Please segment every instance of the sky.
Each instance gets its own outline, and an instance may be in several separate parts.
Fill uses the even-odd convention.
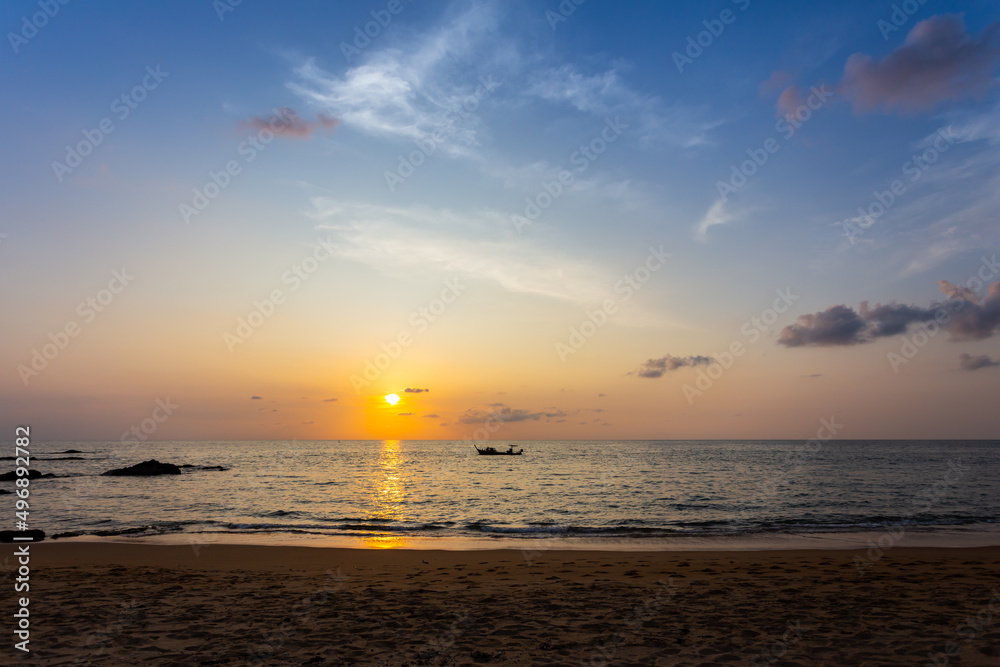
[[[0,305],[4,323],[0,354],[0,428],[29,424],[37,440],[412,439],[995,438],[1000,431],[1000,269],[996,262],[1000,232],[1000,9],[995,2],[613,2],[598,0],[295,2],[212,0],[126,4],[39,1],[2,3],[4,126],[0,181]]]

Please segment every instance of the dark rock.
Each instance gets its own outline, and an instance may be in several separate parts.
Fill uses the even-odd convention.
[[[42,541],[45,537],[44,531],[35,529],[37,530],[19,531],[10,531],[8,530],[0,531],[0,543],[11,543],[15,542],[14,537],[30,537],[33,542]],[[18,540],[22,542],[27,542],[30,540]]]
[[[57,452],[57,453],[66,454],[74,454],[83,453],[82,451],[73,449],[69,449],[61,452]]]
[[[181,474],[180,468],[174,464],[162,463],[153,459],[132,466],[108,471],[101,474],[105,476],[149,476],[169,474],[177,475]]]
[[[219,471],[226,471],[230,469],[222,466],[203,466],[199,468],[202,470]]]
[[[4,489],[0,489],[0,495],[4,495],[11,494],[14,492]]]
[[[44,475],[36,470],[28,469],[27,479],[32,480],[47,477],[54,477],[53,474]],[[15,471],[11,471],[11,472],[0,474],[0,481],[13,481],[19,478]]]

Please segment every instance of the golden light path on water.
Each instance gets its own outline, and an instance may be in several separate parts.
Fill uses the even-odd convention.
[[[370,500],[369,518],[393,522],[399,517],[398,506],[405,496],[405,487],[401,467],[400,440],[385,440],[379,453],[377,476],[372,487],[372,494]],[[383,534],[363,538],[364,545],[370,548],[398,548],[406,546],[406,541],[401,535]]]

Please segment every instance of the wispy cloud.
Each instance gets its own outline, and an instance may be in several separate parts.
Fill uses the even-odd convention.
[[[707,231],[714,226],[726,224],[736,219],[735,215],[726,210],[726,203],[720,199],[713,204],[699,223],[695,226],[695,238],[700,241],[707,241]]]
[[[528,240],[511,236],[509,222],[504,214],[490,211],[467,213],[416,206],[406,208],[342,202],[327,198],[314,198],[312,215],[319,221],[318,228],[332,230],[337,237],[334,247],[341,257],[364,263],[389,275],[410,276],[413,271],[446,272],[496,284],[511,292],[537,294],[560,299],[588,303],[605,297],[614,281],[610,274],[597,265],[544,250]]]
[[[576,65],[566,64],[546,69],[532,76],[526,93],[541,99],[569,104],[578,111],[600,117],[620,114],[623,121],[634,125],[640,141],[646,143],[663,142],[677,146],[690,147],[709,143],[709,131],[721,124],[721,120],[706,118],[703,112],[679,105],[667,105],[657,96],[639,92],[627,83],[616,68],[594,74],[585,74],[579,71]]]
[[[428,140],[433,136],[448,138],[444,150],[453,154],[464,153],[464,147],[478,145],[479,122],[474,115],[458,113],[465,101],[484,87],[480,77],[491,74],[488,64],[491,59],[483,51],[496,26],[496,12],[493,3],[477,3],[409,44],[372,51],[365,61],[340,75],[325,71],[312,57],[294,69],[294,78],[287,86],[314,107],[342,119],[346,126],[367,134],[406,140]],[[479,68],[469,68],[469,62],[477,63]]]

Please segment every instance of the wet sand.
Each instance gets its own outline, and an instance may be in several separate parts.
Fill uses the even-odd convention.
[[[181,546],[74,542],[34,544],[31,548],[31,656],[24,661],[9,643],[2,650],[25,664],[276,665],[525,665],[635,664],[652,665],[1000,665],[1000,548],[894,548],[879,556],[856,550],[625,552],[518,550],[468,551],[342,549],[280,546],[212,545]],[[3,596],[3,617],[11,620],[15,602],[10,594]],[[11,587],[13,574],[7,569],[3,586]]]

